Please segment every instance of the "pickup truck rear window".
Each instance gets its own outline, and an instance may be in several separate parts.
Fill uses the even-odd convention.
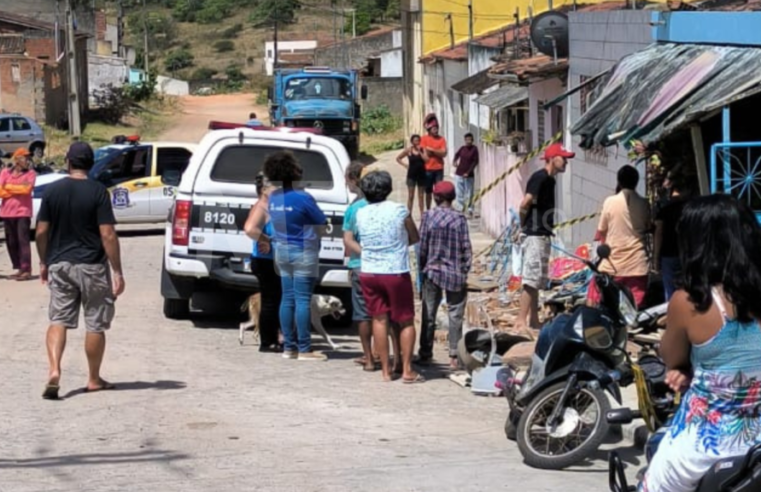
[[[215,163],[210,176],[212,180],[220,182],[228,182],[254,184],[256,175],[262,171],[264,162],[269,155],[283,149],[278,147],[243,145],[236,145],[227,147],[221,151]],[[303,183],[307,188],[318,189],[333,189],[333,178],[330,166],[324,155],[318,152],[298,149],[290,149],[304,170]]]

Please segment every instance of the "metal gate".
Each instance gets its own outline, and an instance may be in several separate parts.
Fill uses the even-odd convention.
[[[761,221],[761,142],[737,142],[733,143],[718,143],[711,146],[711,168],[710,185],[712,193],[721,193],[730,194],[749,205]]]

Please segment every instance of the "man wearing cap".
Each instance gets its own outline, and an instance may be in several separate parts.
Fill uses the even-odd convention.
[[[522,281],[523,291],[520,298],[519,318],[516,323],[516,328],[525,329],[527,325],[534,329],[539,329],[538,306],[538,290],[547,287],[549,259],[555,219],[555,195],[556,175],[565,171],[569,158],[575,157],[574,153],[567,150],[558,142],[547,147],[544,156],[546,165],[531,176],[526,187],[526,193],[520,207],[521,227],[522,233],[520,239],[522,250]]]
[[[0,173],[0,198],[3,202],[0,206],[0,217],[3,221],[9,255],[15,272],[10,278],[19,281],[30,280],[32,270],[30,236],[31,218],[33,214],[33,201],[32,197],[36,174],[30,167],[30,152],[23,147],[14,152],[12,158],[13,162],[12,167],[3,169]]]
[[[428,158],[425,163],[426,179],[426,210],[430,210],[432,200],[433,186],[437,183],[443,181],[444,169],[444,158],[447,154],[447,144],[446,139],[439,134],[439,124],[436,115],[432,113],[427,115],[424,121],[424,125],[427,132],[421,139],[420,147],[426,152]]]
[[[421,242],[420,253],[420,268],[423,275],[423,303],[422,326],[420,338],[419,362],[423,364],[428,363],[432,360],[434,339],[436,327],[436,315],[445,291],[449,321],[449,346],[450,366],[453,370],[458,368],[457,345],[461,337],[467,297],[467,277],[472,263],[472,251],[466,216],[452,207],[456,194],[454,185],[448,181],[441,181],[433,186],[433,194],[437,207],[423,214],[420,231]]]
[[[61,362],[68,330],[78,328],[80,305],[83,309],[86,330],[85,347],[89,369],[86,392],[114,389],[113,385],[101,378],[100,369],[105,349],[105,331],[109,329],[115,313],[115,300],[124,290],[119,242],[114,228],[115,220],[108,191],[100,182],[88,179],[87,174],[95,162],[92,148],[84,142],[74,142],[66,155],[70,177],[51,184],[44,193],[37,221],[36,242],[41,262],[41,281],[49,286],[51,297],[49,311],[50,324],[47,334],[47,348],[50,367],[48,382],[43,393],[44,399],[58,399],[61,371]]]

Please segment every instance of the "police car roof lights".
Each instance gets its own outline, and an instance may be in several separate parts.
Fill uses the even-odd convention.
[[[216,121],[210,121],[208,127],[209,130],[216,130],[239,129],[246,128],[257,131],[278,131],[288,133],[308,133],[321,135],[323,133],[321,129],[310,127],[265,126],[252,126],[242,123],[236,123]]]
[[[117,135],[112,137],[111,144],[130,144],[135,145],[139,144],[140,140],[140,135]]]

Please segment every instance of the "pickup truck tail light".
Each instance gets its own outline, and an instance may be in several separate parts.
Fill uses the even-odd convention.
[[[175,203],[175,207],[172,224],[172,244],[179,246],[187,246],[189,242],[190,223],[192,207],[192,201],[184,200],[177,200]]]

